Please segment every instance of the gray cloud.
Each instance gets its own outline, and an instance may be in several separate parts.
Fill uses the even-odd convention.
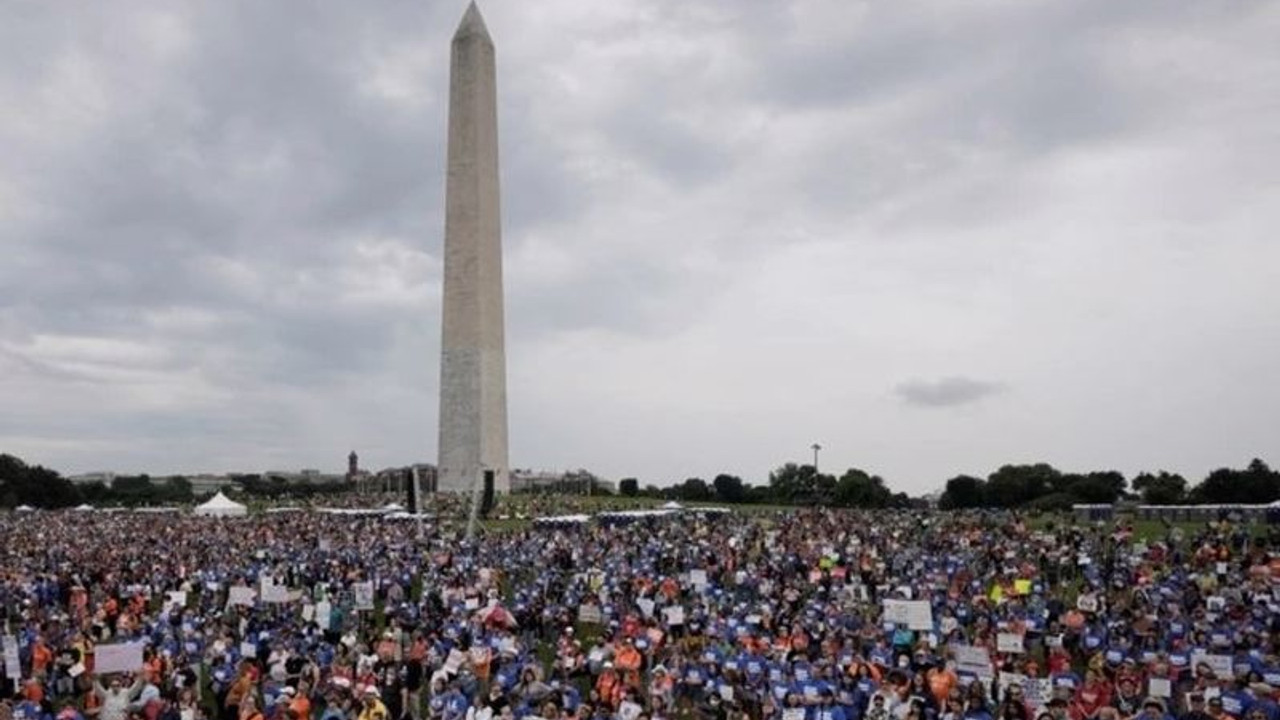
[[[913,380],[902,383],[895,388],[895,394],[909,405],[925,407],[950,407],[971,404],[993,395],[1003,392],[1006,388],[1002,384],[977,380],[959,376],[952,376],[931,381],[923,380]]]
[[[930,10],[907,3],[621,0],[615,2],[486,0],[483,9],[498,46],[513,464],[577,468],[662,482],[730,470],[756,481],[821,438],[828,462],[871,468],[908,492],[1028,455],[1074,467],[1173,468],[1188,474],[1274,454],[1280,393],[1271,379],[1280,351],[1272,309],[1280,303],[1280,249],[1270,237],[1280,214],[1275,182],[1280,13],[1274,3],[981,2]],[[448,40],[465,3],[317,4],[132,0],[68,13],[38,2],[0,8],[0,249],[0,448],[67,471],[109,469],[160,472],[338,465],[353,446],[379,467],[434,456]],[[977,367],[1015,388],[975,418],[913,409],[984,399],[1000,388],[965,378],[907,383],[885,396],[900,377],[942,378],[955,366]],[[1129,420],[1099,420],[1098,407],[1125,406]]]

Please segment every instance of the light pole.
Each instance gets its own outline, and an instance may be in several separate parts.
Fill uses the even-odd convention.
[[[815,443],[810,447],[813,451],[814,455],[813,467],[814,465],[815,474],[818,474],[818,469],[819,467],[818,462],[819,456],[819,452],[822,448],[820,444]]]

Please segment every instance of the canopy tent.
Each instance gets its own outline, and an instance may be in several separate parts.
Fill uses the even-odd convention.
[[[684,506],[678,502],[674,501],[670,501],[661,506],[662,509],[667,510],[680,510],[684,509]]]
[[[590,516],[583,514],[566,515],[536,518],[533,522],[536,527],[568,527],[584,525],[590,522]]]
[[[74,508],[74,511],[81,512],[91,512],[95,510],[94,506],[87,504],[82,504]]]
[[[34,512],[36,508],[32,506],[26,504],[17,506],[14,511],[23,513]]]
[[[204,516],[224,517],[233,516],[243,516],[247,514],[247,506],[231,500],[219,491],[215,496],[205,503],[198,506],[194,509],[194,514]]]

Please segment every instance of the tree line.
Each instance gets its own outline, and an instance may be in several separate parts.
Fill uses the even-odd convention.
[[[634,477],[619,481],[618,489],[620,496],[649,497],[696,502],[711,501],[732,504],[769,504],[809,506],[873,508],[907,508],[925,504],[922,499],[913,499],[901,492],[893,493],[882,478],[853,467],[838,476],[821,473],[813,464],[787,463],[770,473],[767,484],[753,485],[734,475],[719,474],[709,484],[705,479],[694,477],[669,487],[661,488],[651,485],[641,488]]]
[[[1111,504],[1121,501],[1134,501],[1156,505],[1197,504],[1261,504],[1280,500],[1280,474],[1260,459],[1255,459],[1244,469],[1221,468],[1213,471],[1192,487],[1182,475],[1161,471],[1156,473],[1142,472],[1129,481],[1118,470],[1083,473],[1065,473],[1047,464],[1004,465],[984,479],[963,475],[948,480],[938,506],[943,509],[990,508],[1034,508],[1046,510],[1066,509],[1075,504]]]
[[[145,474],[115,477],[109,486],[103,482],[73,483],[55,471],[39,465],[29,465],[13,455],[0,454],[0,507],[12,508],[22,505],[45,508],[62,508],[88,504],[98,507],[115,506],[131,507],[188,504],[204,499],[213,493],[196,494],[189,479],[180,475],[159,479]],[[303,498],[315,495],[343,492],[352,488],[345,482],[289,484],[282,478],[257,475],[237,475],[230,478],[238,490],[249,496],[273,498]]]
[[[1219,468],[1192,486],[1182,475],[1167,472],[1141,473],[1130,480],[1116,470],[1075,473],[1063,472],[1046,463],[1005,465],[983,479],[963,474],[948,480],[937,504],[942,509],[993,508],[1066,509],[1075,504],[1109,504],[1121,501],[1137,501],[1149,504],[1257,504],[1280,500],[1280,474],[1258,458],[1242,469]],[[765,484],[752,484],[735,475],[719,474],[709,482],[695,476],[669,487],[641,486],[635,477],[619,481],[618,494],[683,501],[867,508],[903,508],[928,506],[927,500],[892,491],[882,477],[852,467],[838,476],[819,472],[815,465],[787,463],[771,472]],[[52,469],[26,463],[14,456],[0,453],[0,507],[15,507],[22,504],[48,508],[71,507],[79,504],[137,506],[190,503],[199,500],[186,477],[176,476],[157,481],[146,475],[116,477],[110,486],[100,483],[74,484]],[[255,475],[232,476],[237,489],[250,496],[276,498],[302,498],[351,490],[349,483],[291,484],[280,478]]]

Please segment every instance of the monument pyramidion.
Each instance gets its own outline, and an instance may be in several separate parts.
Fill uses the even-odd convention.
[[[489,476],[497,493],[510,491],[508,459],[505,342],[496,93],[495,48],[477,5],[470,3],[452,39],[448,125],[438,472],[437,489],[441,492],[470,492]]]

